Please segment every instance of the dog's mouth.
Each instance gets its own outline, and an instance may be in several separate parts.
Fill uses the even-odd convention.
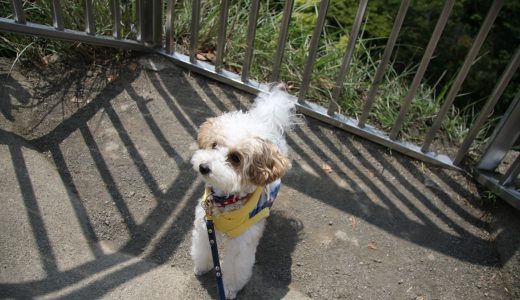
[[[196,169],[201,176],[202,180],[209,186],[213,187],[220,192],[230,195],[237,192],[241,191],[242,185],[239,177],[234,171],[227,168],[220,168],[209,163],[201,163],[197,165],[194,165],[194,169]]]

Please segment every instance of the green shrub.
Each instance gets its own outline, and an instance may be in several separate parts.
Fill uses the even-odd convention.
[[[355,118],[359,116],[371,84],[400,2],[396,0],[370,1],[362,32],[355,49],[339,102],[342,113]],[[413,47],[401,43],[386,71],[369,118],[369,122],[387,131],[392,127],[417,66],[413,61],[403,62],[399,58],[404,55],[411,56],[411,49],[422,53],[423,29],[429,39],[429,27],[434,26],[439,9],[437,1],[413,5],[409,13],[410,19],[418,21],[418,30],[412,32],[404,26],[402,36],[408,36],[413,39],[420,40],[419,44],[409,42]],[[349,37],[351,25],[358,3],[353,0],[341,1],[332,1],[325,26],[322,32],[314,71],[307,98],[327,106]],[[317,16],[319,0],[296,0],[293,13],[280,78],[290,86],[292,92],[296,94],[302,79],[312,33]],[[275,54],[284,1],[261,1],[255,44],[254,59],[249,73],[252,78],[263,82],[270,81],[273,59]],[[405,120],[401,135],[404,140],[417,141],[423,137],[442,103],[453,76],[446,76],[442,84],[422,84],[413,100],[411,109]],[[25,58],[36,60],[51,53],[59,53],[64,56],[81,54],[89,58],[100,49],[79,43],[50,41],[39,38],[1,33],[0,38],[4,42],[0,44],[0,55],[11,56],[23,54]],[[240,71],[246,48],[247,23],[252,0],[231,1],[226,39],[226,52],[224,66],[233,71]],[[202,1],[199,37],[199,50],[203,53],[215,52],[220,9],[220,0]],[[467,125],[475,117],[473,105],[467,105],[464,110],[453,108],[442,125],[441,133],[457,144],[467,131]],[[191,1],[177,1],[174,13],[174,36],[178,45],[177,51],[185,52],[189,45],[191,14]],[[81,31],[84,26],[83,1],[62,1],[65,27]],[[48,1],[23,1],[28,20],[43,24],[51,24]],[[110,35],[112,26],[108,1],[94,0],[97,34]],[[135,1],[128,1],[123,8],[122,31],[124,37],[135,38],[135,30],[131,25],[135,19]],[[0,0],[0,16],[10,17],[10,1]],[[431,11],[431,16],[426,18],[422,15]],[[438,62],[437,57],[433,64]]]

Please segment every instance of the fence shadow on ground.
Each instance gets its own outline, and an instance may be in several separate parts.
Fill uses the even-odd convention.
[[[319,177],[306,175],[303,180],[299,177],[291,176],[284,182],[297,190],[304,190],[312,197],[377,226],[391,234],[419,245],[473,264],[494,265],[498,262],[490,259],[495,255],[492,242],[475,235],[464,228],[464,224],[483,228],[486,224],[457,203],[439,187],[428,189],[428,196],[416,186],[423,186],[421,181],[411,182],[409,180],[424,177],[405,156],[395,162],[389,162],[383,154],[385,150],[371,145],[359,148],[351,143],[347,135],[341,132],[334,132],[336,142],[332,142],[330,137],[319,133],[321,129],[328,126],[314,122],[308,122],[309,129],[305,132],[296,127],[294,134],[319,157],[335,157],[338,162],[336,166],[344,170],[353,187],[363,183],[364,188],[357,188],[355,197],[364,201],[349,201],[350,195],[345,193],[344,189],[329,179],[326,172],[294,139],[289,139],[291,148],[316,170],[322,170]],[[445,205],[464,222],[458,222],[445,213]],[[408,217],[401,207],[406,208],[421,221]],[[402,171],[396,169],[396,162],[410,175],[405,177]],[[371,201],[370,194],[374,195],[383,205]],[[432,201],[431,193],[437,194],[438,204]],[[470,194],[464,188],[456,189],[465,195]],[[378,162],[375,164],[367,158],[367,153]],[[451,233],[443,229],[444,224],[455,232]],[[442,170],[434,170],[435,173],[442,173]],[[393,177],[395,181],[390,181],[387,177]],[[316,141],[320,141],[321,145],[317,146]],[[340,146],[337,141],[344,141]],[[340,147],[348,150],[341,151]],[[347,157],[346,152],[352,154]]]
[[[168,70],[160,73],[142,71],[139,79],[126,72],[88,103],[46,135],[31,141],[2,130],[0,134],[0,144],[8,146],[32,230],[46,275],[45,279],[11,283],[0,283],[1,294],[6,297],[34,297],[56,293],[57,298],[99,298],[123,284],[172,259],[185,239],[189,239],[193,212],[203,185],[189,166],[189,155],[183,141],[176,145],[164,130],[167,118],[154,115],[147,100],[135,88],[136,80],[147,80],[150,87],[168,109],[164,114],[170,114],[184,131],[187,140],[195,141],[198,126],[207,118],[224,111],[246,108],[250,103],[251,97],[240,97],[230,88],[175,70]],[[354,142],[351,135],[335,130],[315,120],[308,120],[288,134],[288,142],[295,156],[294,167],[284,181],[286,185],[345,213],[360,218],[396,237],[472,264],[493,266],[497,263],[492,242],[480,237],[467,227],[481,228],[487,226],[469,205],[463,205],[453,200],[454,194],[465,200],[473,194],[441,169],[429,168],[431,180],[439,186],[423,189],[425,174],[406,158],[396,153],[397,159],[389,161],[385,150],[368,142]],[[94,259],[65,271],[59,271],[42,215],[38,209],[38,200],[32,190],[31,179],[22,151],[23,147],[49,153],[61,180],[67,188],[68,197]],[[122,225],[129,238],[119,249],[124,255],[118,253],[106,254],[100,245],[99,229],[78,189],[78,175],[72,171],[66,154],[65,141],[77,134],[88,150],[83,154],[89,157],[109,198],[105,199],[114,205],[122,220]],[[291,280],[291,254],[297,246],[302,225],[297,221],[276,212],[269,220],[266,232],[258,250],[254,276],[277,288],[273,298],[281,298],[286,294]],[[130,197],[119,186],[109,159],[103,153],[91,121],[99,114],[104,114],[127,153],[126,164],[135,167],[148,192],[157,203],[141,222],[133,217]],[[138,137],[128,130],[114,101],[121,94],[128,95],[128,101],[136,105],[135,115],[140,117],[165,155],[175,161],[176,174],[168,187],[162,188],[148,162],[134,141]],[[326,162],[351,186],[350,191],[337,184],[323,167]],[[214,296],[212,277],[201,277],[201,284]],[[242,293],[251,297],[262,292],[250,287]],[[268,263],[271,257],[277,257],[277,266]],[[2,107],[3,112],[9,120],[9,109]],[[311,167],[315,172],[308,172],[302,163]],[[24,96],[23,90],[13,92]],[[142,258],[134,261],[134,255]]]

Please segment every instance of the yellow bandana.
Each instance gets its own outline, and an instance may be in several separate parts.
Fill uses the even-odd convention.
[[[259,221],[269,216],[269,207],[265,207],[252,216],[250,215],[257,207],[263,192],[264,188],[258,186],[254,193],[249,195],[243,207],[232,211],[219,213],[218,215],[213,215],[212,218],[216,229],[232,238],[237,237]],[[202,202],[211,194],[211,189],[206,187]]]

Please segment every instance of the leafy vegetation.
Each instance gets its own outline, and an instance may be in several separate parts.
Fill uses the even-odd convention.
[[[420,140],[431,124],[484,18],[491,1],[462,0],[457,2],[434,59],[430,65],[426,78],[412,102],[412,107],[403,127],[401,137],[413,141]],[[517,1],[509,0],[502,11],[464,87],[464,91],[442,125],[442,135],[457,144],[467,131],[478,110],[513,54],[520,38],[519,20],[514,16],[519,13],[520,5]],[[376,102],[369,118],[369,122],[387,130],[392,127],[417,66],[442,8],[443,0],[434,0],[426,2],[411,3],[397,46],[378,93]],[[365,19],[339,102],[342,112],[353,117],[358,117],[365,100],[401,0],[374,0],[369,2]],[[326,24],[321,36],[315,69],[308,94],[308,99],[325,104],[331,97],[331,93],[349,37],[351,27],[358,4],[357,0],[331,1]],[[280,79],[289,84],[292,92],[297,93],[302,78],[311,37],[318,11],[319,0],[296,0],[292,17]],[[277,0],[262,1],[256,32],[254,60],[250,71],[251,77],[260,81],[269,81],[278,38],[278,33],[285,1]],[[87,58],[100,54],[100,49],[77,43],[50,41],[37,38],[1,33],[0,55],[11,56],[23,54],[28,59],[38,60],[52,53],[63,55],[82,55]],[[236,0],[231,2],[227,29],[225,67],[233,71],[240,72],[246,47],[246,32],[251,0]],[[214,59],[219,18],[220,0],[202,1],[199,40],[199,51],[210,60]],[[191,1],[177,1],[174,18],[174,35],[180,52],[188,48],[191,17]],[[62,1],[65,28],[81,30],[84,26],[84,10],[80,1]],[[29,21],[45,24],[51,24],[49,1],[24,1],[24,7]],[[111,23],[108,0],[94,0],[97,29],[98,34],[111,34]],[[123,37],[135,38],[135,30],[132,25],[135,20],[135,1],[123,1]],[[11,13],[10,0],[0,0],[0,16],[9,17]],[[506,107],[516,89],[509,87],[498,111]],[[480,142],[484,140],[494,118],[479,135]],[[513,85],[518,86],[518,75]]]
[[[63,57],[78,57],[89,60],[108,55],[109,52],[112,57],[114,50],[100,47],[94,47],[78,42],[65,42],[32,36],[6,33],[0,32],[0,56],[10,57],[17,56],[24,58],[26,61],[39,62],[49,55],[54,54],[58,54]],[[64,27],[68,29],[83,31],[85,27],[84,6],[84,1],[62,0],[61,4]],[[34,1],[23,1],[23,7],[27,21],[47,25],[52,25],[50,1],[40,0]],[[112,26],[110,7],[107,0],[94,0],[93,3],[95,10],[94,18],[96,22],[96,30],[97,34],[106,35],[110,35]],[[135,37],[135,31],[131,25],[131,20],[134,19],[134,10],[130,3],[122,7],[122,35],[131,38]],[[13,15],[10,0],[0,0],[0,17],[12,18]],[[115,51],[117,56],[123,56],[123,51]]]
[[[386,39],[369,37],[365,32],[370,20],[366,20],[363,27],[364,31],[355,49],[354,55],[339,102],[342,112],[353,117],[358,117],[360,113],[373,79]],[[297,0],[293,11],[280,79],[288,83],[295,94],[302,79],[312,33],[318,12],[319,1]],[[343,26],[329,19],[322,33],[313,76],[307,98],[326,105],[331,97],[332,90],[350,34],[350,26]],[[409,85],[416,68],[414,64],[398,68],[394,60],[387,69],[384,80],[381,84],[373,111],[369,117],[370,122],[385,130],[391,129],[401,106],[401,102],[408,90]],[[282,1],[268,1],[262,3],[255,41],[255,55],[250,75],[261,82],[270,81],[272,64],[276,49],[279,27],[281,22],[283,5]],[[405,121],[402,132],[402,138],[412,141],[419,141],[427,131],[442,102],[447,90],[423,84],[412,101],[412,108]],[[234,1],[228,22],[228,34],[225,63],[230,69],[239,71],[243,60],[246,47],[246,34],[250,1]],[[218,7],[208,4],[203,7],[200,40],[208,42],[203,52],[214,48],[218,19]],[[467,131],[467,116],[463,116],[454,107],[442,125],[443,134],[453,142],[458,143]],[[190,16],[188,8],[186,14],[178,15],[180,20],[187,19],[178,25],[185,24],[185,28],[176,28],[187,35],[177,37],[186,42]],[[390,28],[393,20],[389,21]]]
[[[480,54],[464,84],[461,94],[457,97],[455,105],[468,120],[472,121],[474,113],[481,108],[520,44],[520,2],[515,0],[506,0],[481,50]],[[493,1],[460,0],[456,2],[445,29],[437,47],[433,60],[430,64],[425,82],[430,85],[437,83],[437,91],[449,85],[456,75],[480,28]],[[409,8],[398,41],[398,48],[394,57],[394,67],[400,71],[408,66],[416,64],[420,59],[431,35],[444,4],[445,0],[433,0],[429,1],[413,1]],[[394,17],[399,8],[401,0],[378,0],[369,2],[367,10],[368,20],[364,33],[367,38],[385,37],[389,35]],[[353,21],[358,0],[345,0],[343,1],[332,1],[329,11],[329,17],[331,21],[349,27]],[[518,90],[520,83],[520,75],[517,74],[496,107],[494,115],[501,116],[510,104]],[[381,45],[384,40],[374,39],[375,44]]]

